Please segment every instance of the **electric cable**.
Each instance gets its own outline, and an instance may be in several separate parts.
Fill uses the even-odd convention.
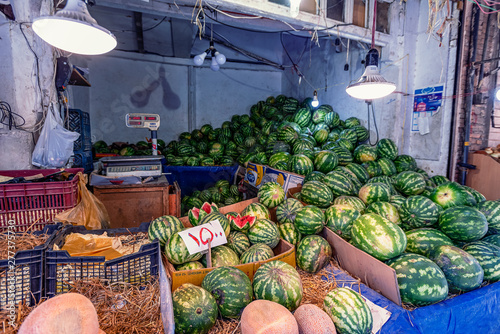
[[[23,130],[21,127],[25,125],[26,122],[24,118],[20,114],[13,112],[12,111],[11,107],[7,102],[3,101],[0,100],[0,123],[9,127],[9,130],[12,130],[12,128],[19,130]],[[20,119],[21,123],[22,124],[17,123],[16,118]]]
[[[379,139],[379,135],[377,126],[376,121],[373,104],[371,100],[367,100],[366,103],[367,103],[368,117],[368,130],[369,132],[371,128],[370,121],[370,105],[371,107],[374,125],[376,134],[376,139],[375,143],[372,143],[371,141],[371,137],[369,134],[369,143],[371,146],[375,146],[378,143]]]

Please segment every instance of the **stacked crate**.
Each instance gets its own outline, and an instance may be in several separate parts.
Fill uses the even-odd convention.
[[[80,137],[74,142],[74,161],[73,166],[84,168],[84,173],[90,173],[93,169],[93,162],[92,149],[91,136],[90,117],[88,113],[77,109],[69,109],[69,130],[80,133]]]

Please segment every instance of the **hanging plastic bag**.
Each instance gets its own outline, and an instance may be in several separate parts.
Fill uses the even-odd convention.
[[[108,213],[103,203],[93,194],[86,188],[87,180],[87,175],[80,172],[76,175],[79,177],[79,203],[74,208],[61,212],[55,216],[54,221],[65,223],[70,223],[74,225],[83,225],[87,230],[98,229],[107,229],[110,225],[109,221],[110,221]]]
[[[64,128],[62,120],[59,113],[54,112],[53,108],[49,108],[39,139],[34,149],[32,156],[32,164],[35,166],[45,168],[57,168],[65,166],[73,153],[73,147],[74,141],[78,139],[80,135],[79,133],[70,131]]]

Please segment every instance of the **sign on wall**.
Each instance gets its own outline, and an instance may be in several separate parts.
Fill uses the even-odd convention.
[[[429,132],[429,128],[430,118],[440,110],[442,102],[442,97],[444,89],[444,85],[437,85],[414,90],[414,103],[413,110],[411,131],[416,132],[420,132],[421,134],[425,134]]]

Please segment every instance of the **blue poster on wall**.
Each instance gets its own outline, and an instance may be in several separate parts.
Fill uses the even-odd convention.
[[[437,85],[415,90],[414,97],[414,102],[412,120],[412,131],[419,131],[419,118],[424,118],[429,117],[438,112],[441,106],[443,97],[444,85]]]

